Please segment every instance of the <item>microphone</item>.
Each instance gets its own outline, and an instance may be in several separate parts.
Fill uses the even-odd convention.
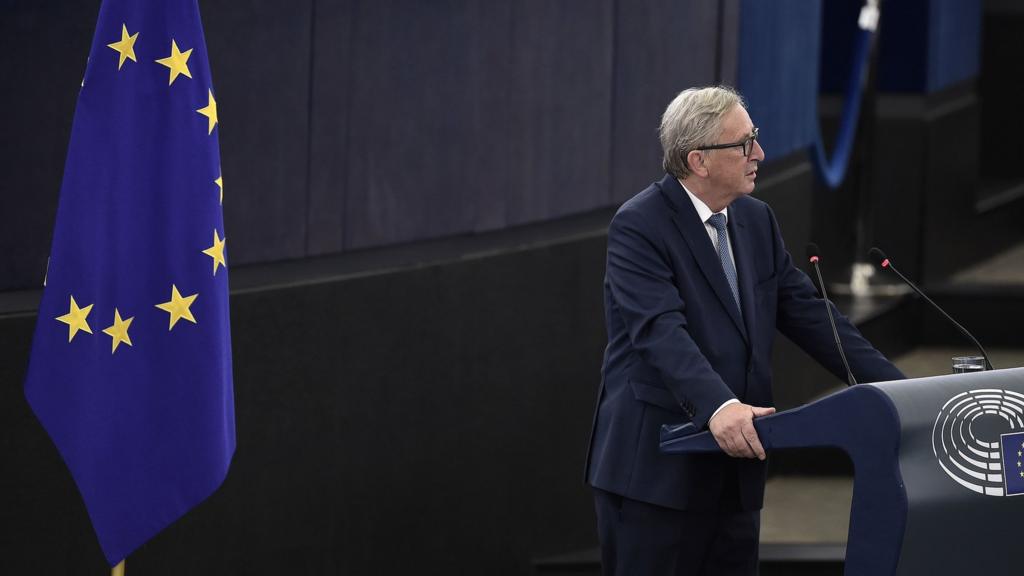
[[[812,265],[816,273],[818,280],[822,297],[825,305],[827,317],[828,317],[837,348],[847,373],[847,381],[850,386],[857,384],[851,370],[844,352],[832,312],[832,308],[826,292],[819,265],[820,256],[818,246],[814,243],[809,243],[806,248],[807,258]]]
[[[890,260],[883,251],[876,247],[872,247],[869,252],[869,255],[877,260],[882,268],[888,269],[895,273],[898,277],[929,304],[939,312],[963,334],[968,339],[978,348],[985,360],[986,366],[986,370],[993,370],[992,365],[986,352],[978,340],[926,295],[918,287],[895,268]]]

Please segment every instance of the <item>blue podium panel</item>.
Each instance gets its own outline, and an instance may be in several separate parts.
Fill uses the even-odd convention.
[[[1024,518],[1024,489],[1024,368],[854,386],[801,408],[756,420],[755,425],[766,450],[828,446],[846,450],[854,465],[855,475],[845,570],[847,576],[946,574],[1017,574],[1013,552],[1017,538],[1015,524]],[[719,448],[708,432],[694,434],[691,423],[662,429],[661,451],[668,453],[715,452]]]
[[[928,378],[874,385],[891,399],[899,415],[901,426],[899,464],[905,485],[908,508],[900,558],[895,574],[908,576],[922,574],[1018,574],[1024,571],[1016,551],[1021,542],[1019,528],[1024,521],[1024,498],[1014,497],[1024,492],[1024,368]]]

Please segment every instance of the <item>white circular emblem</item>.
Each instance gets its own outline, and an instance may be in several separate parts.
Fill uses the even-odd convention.
[[[998,389],[978,389],[958,394],[949,399],[940,410],[933,427],[932,438],[933,452],[939,464],[948,476],[961,485],[977,493],[993,496],[1013,495],[1017,493],[1016,487],[1024,482],[1024,394]],[[1014,476],[1005,479],[1004,474]]]

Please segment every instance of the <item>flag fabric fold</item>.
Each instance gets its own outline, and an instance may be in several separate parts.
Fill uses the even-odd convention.
[[[217,104],[196,0],[103,0],[74,118],[45,283],[24,390],[27,400],[64,459],[82,496],[106,559],[112,566],[213,493],[225,479],[235,447],[226,242],[222,211],[223,181],[220,172]]]

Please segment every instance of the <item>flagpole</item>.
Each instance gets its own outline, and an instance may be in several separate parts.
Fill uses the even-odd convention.
[[[125,576],[125,560],[123,560],[111,569],[111,576]]]

